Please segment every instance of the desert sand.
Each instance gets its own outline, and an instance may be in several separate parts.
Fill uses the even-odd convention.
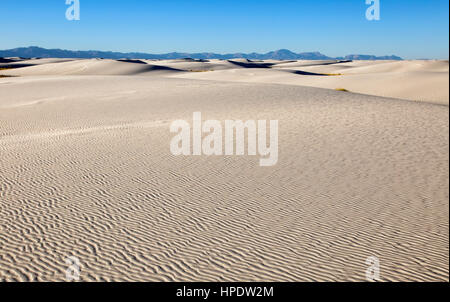
[[[366,258],[374,256],[380,259],[382,281],[449,281],[449,128],[448,61],[301,61],[289,62],[277,61],[255,62],[239,59],[228,61],[174,60],[170,61],[45,59],[29,60],[13,59],[0,65],[0,76],[0,96],[0,281],[66,281],[66,257],[75,256],[81,261],[81,281],[366,281]],[[275,167],[260,167],[256,156],[173,156],[169,151],[171,122],[178,119],[191,120],[193,111],[201,111],[204,119],[279,120],[279,160]]]

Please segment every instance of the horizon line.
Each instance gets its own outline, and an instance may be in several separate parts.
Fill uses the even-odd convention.
[[[245,55],[265,55],[282,51],[286,51],[290,53],[298,55],[307,54],[314,54],[321,55],[327,57],[331,59],[340,58],[344,58],[348,56],[361,56],[384,57],[396,57],[404,60],[404,58],[394,54],[385,54],[381,55],[364,53],[351,53],[334,57],[335,56],[329,56],[325,54],[318,50],[312,51],[293,51],[287,48],[281,48],[265,52],[259,52],[255,51],[247,52],[243,51],[231,52],[198,51],[173,51],[163,52],[155,53],[157,52],[139,51],[126,51],[91,49],[79,49],[57,48],[48,48],[35,45],[30,45],[28,46],[20,46],[12,48],[4,49],[0,49],[2,52],[15,50],[20,49],[24,49],[35,48],[45,50],[57,50],[73,52],[103,52],[108,53],[131,54],[154,55],[182,54],[190,54],[188,55],[197,54],[205,54],[225,56],[238,54]],[[425,60],[431,60],[429,59],[424,59]]]

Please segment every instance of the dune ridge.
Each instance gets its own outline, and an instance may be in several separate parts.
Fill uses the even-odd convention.
[[[14,69],[2,71],[1,74],[13,76],[90,75],[129,75],[170,76],[182,78],[221,81],[230,81],[260,83],[270,83],[306,86],[331,89],[344,88],[352,92],[387,97],[443,104],[449,105],[449,65],[448,60],[386,61],[381,60],[369,61],[330,60],[312,61],[280,61],[272,60],[262,61],[243,59],[217,60],[200,60],[188,59],[166,60],[140,60],[66,59],[40,59],[34,60],[17,61],[13,63],[0,63],[0,67],[5,66]]]

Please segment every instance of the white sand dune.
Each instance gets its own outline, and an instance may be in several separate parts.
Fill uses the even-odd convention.
[[[136,63],[107,60],[75,60],[0,71],[0,74],[19,75],[0,79],[0,281],[65,281],[67,256],[77,256],[82,264],[81,281],[365,281],[366,257],[375,256],[380,259],[382,281],[449,281],[449,107],[443,98],[445,86],[439,79],[448,77],[448,62],[424,62],[422,66],[407,67],[408,63],[360,62],[313,66],[312,62],[235,62],[247,64],[271,64],[270,68],[240,66],[228,61],[190,62],[186,60]],[[193,111],[201,111],[204,119],[279,120],[279,161],[275,167],[259,167],[259,157],[248,156],[177,157],[170,154],[170,122],[179,119],[191,120]],[[353,91],[377,89],[387,94],[396,93],[403,96],[420,92],[426,102],[416,102],[302,86],[302,82],[311,85],[343,86]],[[414,93],[383,85],[402,76],[415,83],[422,83]],[[330,72],[343,66],[365,72],[329,77],[295,74],[296,69],[309,73]]]
[[[8,70],[1,74],[10,75],[30,76],[43,75],[125,75],[148,74],[162,74],[174,72],[178,71],[172,68],[154,64],[147,64],[146,62],[138,60],[131,62],[115,60],[87,59],[85,60],[70,60],[70,61],[45,64],[41,64],[23,68]]]
[[[7,66],[14,66],[12,67],[19,65],[28,65],[32,66],[37,65],[41,65],[53,63],[60,63],[74,61],[77,59],[50,58],[42,59],[32,59],[10,58],[3,58],[5,59],[0,59],[0,68]]]
[[[357,61],[347,62],[329,60],[317,61],[254,61],[245,59],[219,60],[196,60],[188,59],[156,61],[152,60],[135,60],[125,61],[94,59],[84,60],[52,59],[23,61],[19,64],[36,65],[27,67],[4,71],[0,74],[18,76],[56,75],[163,75],[191,79],[261,83],[268,83],[307,86],[331,89],[345,89],[356,93],[443,104],[449,105],[449,62],[444,60],[436,61]]]
[[[212,74],[179,74],[173,76],[194,79],[202,79],[207,80],[270,83],[307,86],[334,89],[343,88],[352,92],[387,97],[444,104],[449,105],[449,61],[359,61],[347,63],[338,63],[331,61],[301,61],[274,65],[269,69],[244,68],[218,71]]]

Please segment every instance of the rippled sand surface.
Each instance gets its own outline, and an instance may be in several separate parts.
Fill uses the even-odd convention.
[[[183,72],[179,60],[160,69],[147,64],[116,62],[84,75],[26,75],[0,78],[0,279],[8,281],[64,281],[67,267],[65,258],[76,255],[82,264],[81,281],[365,281],[366,257],[375,256],[380,260],[382,281],[449,281],[449,114],[447,105],[386,98],[287,84],[182,78],[233,69],[219,69],[213,72]],[[259,167],[259,156],[175,157],[170,152],[170,122],[179,119],[191,120],[193,111],[201,111],[204,119],[279,120],[279,161],[275,167]],[[95,68],[90,64],[70,61],[44,64],[7,71],[11,73],[25,73],[34,68],[54,68],[59,64],[74,64],[74,68]],[[126,64],[125,75],[118,75],[118,64]]]

